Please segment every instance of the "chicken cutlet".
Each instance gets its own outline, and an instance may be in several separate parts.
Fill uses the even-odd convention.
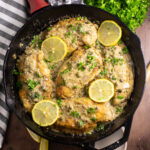
[[[21,55],[18,61],[18,69],[20,73],[18,77],[19,83],[22,86],[20,90],[19,89],[19,94],[20,98],[23,103],[24,106],[27,111],[31,111],[33,105],[42,99],[51,97],[52,87],[52,81],[50,78],[50,71],[47,66],[43,60],[43,52],[39,50],[35,50],[31,48],[27,48],[29,49],[26,49],[25,54]]]
[[[64,63],[60,69],[58,73],[58,75],[56,79],[57,91],[58,96],[62,97],[60,98],[65,98],[70,97],[79,96],[85,86],[89,84],[89,82],[93,80],[97,74],[99,74],[101,70],[102,66],[102,60],[101,55],[97,52],[96,52],[94,48],[90,48],[86,50],[81,49],[74,52],[72,56],[67,60]]]

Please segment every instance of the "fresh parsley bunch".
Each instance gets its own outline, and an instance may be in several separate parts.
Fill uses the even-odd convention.
[[[146,17],[146,13],[150,4],[149,0],[84,0],[84,3],[89,5],[97,7],[107,11],[113,14],[118,16],[129,28],[133,31],[142,24],[144,20]]]

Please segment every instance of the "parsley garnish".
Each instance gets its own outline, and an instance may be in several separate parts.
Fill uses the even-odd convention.
[[[37,35],[33,36],[33,41],[32,39],[31,44],[33,47],[37,47],[40,48],[41,46],[42,40],[38,37],[40,36]]]
[[[95,62],[91,65],[90,70],[90,71],[94,69],[98,64],[99,63]]]
[[[78,70],[84,71],[85,69],[84,63],[82,62],[81,61],[78,65]]]
[[[76,84],[73,88],[73,89],[77,89],[78,87]]]
[[[30,80],[31,79],[27,80],[28,88],[29,89],[33,90],[39,83],[38,81]]]
[[[70,28],[74,31],[76,31],[76,27],[71,24],[67,27]]]
[[[97,131],[104,130],[104,124],[103,123],[99,123],[96,128]]]
[[[70,116],[78,118],[80,118],[80,113],[79,113],[76,111],[72,111],[70,114]]]
[[[47,28],[48,31],[51,31],[52,29],[51,25],[50,27]]]
[[[95,113],[96,109],[93,107],[91,107],[87,109],[87,113],[90,114],[91,114]]]
[[[41,78],[41,76],[37,71],[35,75],[37,76],[35,77]]]
[[[79,121],[78,123],[79,127],[82,127],[84,125],[83,121]]]
[[[78,19],[77,20],[79,21],[83,18],[80,16],[76,18]]]
[[[86,50],[90,48],[90,45],[85,45],[84,47]]]
[[[71,36],[71,32],[69,30],[65,35],[66,39],[67,38]]]
[[[40,99],[41,97],[41,95],[37,92],[34,93],[34,98],[36,98]]]
[[[108,69],[104,68],[103,72],[102,70],[100,74],[102,78],[103,77],[104,77],[105,74],[106,76]]]
[[[116,80],[116,77],[114,76],[113,75],[112,80]]]
[[[63,86],[67,85],[66,84],[64,80],[61,82],[62,87]]]
[[[14,69],[13,72],[14,75],[19,75],[19,73],[17,69]]]
[[[118,16],[133,32],[135,29],[135,28],[139,27],[143,22],[146,17],[146,13],[148,10],[149,4],[150,6],[149,0],[84,0],[84,3],[90,5],[100,8],[106,11],[111,13],[112,14]]]
[[[124,97],[120,95],[121,96],[116,97],[119,99],[123,99]]]
[[[59,107],[63,106],[62,105],[62,100],[60,98],[56,100]]]
[[[126,46],[125,48],[123,48],[122,52],[123,50],[123,54],[127,54],[128,52],[128,50]]]
[[[75,43],[76,41],[76,39],[74,37],[72,40],[72,43]]]
[[[117,108],[116,106],[116,113],[122,112],[122,108],[118,106]]]
[[[98,121],[96,120],[98,119],[93,117],[90,119],[94,122]]]

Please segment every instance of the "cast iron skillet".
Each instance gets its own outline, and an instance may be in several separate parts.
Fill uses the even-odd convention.
[[[4,67],[4,84],[6,96],[7,103],[9,107],[17,116],[24,124],[27,127],[39,135],[49,140],[62,143],[69,144],[73,144],[82,146],[86,149],[95,149],[89,144],[92,142],[103,138],[111,134],[122,126],[132,117],[140,102],[143,94],[145,82],[145,65],[141,48],[140,40],[134,33],[130,31],[128,27],[124,24],[116,17],[100,9],[94,7],[83,5],[65,5],[63,6],[52,7],[50,6],[46,7],[35,13],[18,32],[12,41],[10,45],[5,58]],[[52,131],[47,132],[47,130],[43,129],[33,122],[31,116],[25,112],[21,102],[18,95],[18,90],[16,90],[16,79],[13,73],[13,69],[15,68],[16,60],[11,57],[15,54],[18,56],[24,52],[25,48],[32,39],[34,35],[38,34],[50,25],[56,23],[59,19],[64,18],[73,17],[78,15],[85,16],[92,21],[98,21],[102,22],[104,20],[113,20],[119,24],[122,28],[123,33],[122,40],[124,41],[128,48],[134,63],[135,75],[135,80],[134,89],[130,98],[129,103],[125,109],[125,112],[118,118],[114,121],[107,124],[104,131],[96,132],[90,135],[82,136],[73,136],[61,133],[57,133]],[[20,42],[23,43],[23,47],[19,46]]]

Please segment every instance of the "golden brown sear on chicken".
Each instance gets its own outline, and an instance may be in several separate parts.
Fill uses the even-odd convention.
[[[115,114],[116,109],[108,102],[104,103],[97,103],[86,97],[81,97],[83,98],[78,98],[66,99],[62,101],[62,104],[60,110],[60,116],[58,120],[56,121],[55,126],[61,130],[62,130],[67,133],[71,131],[72,130],[77,133],[89,132],[89,131],[94,129],[96,127],[97,123],[97,122],[110,121],[114,119],[117,115],[118,114]]]

